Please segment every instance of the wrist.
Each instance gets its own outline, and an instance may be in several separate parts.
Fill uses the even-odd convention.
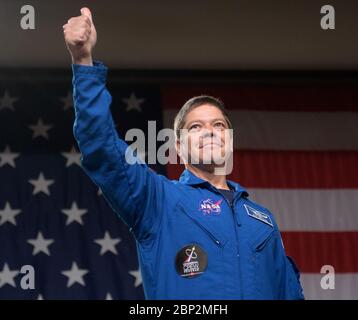
[[[74,64],[90,66],[93,66],[93,61],[91,56],[87,57],[73,57],[72,55],[72,63]]]

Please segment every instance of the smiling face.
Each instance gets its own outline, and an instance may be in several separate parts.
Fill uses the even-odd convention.
[[[230,134],[230,130],[229,125],[222,112],[218,107],[210,104],[204,104],[192,109],[186,116],[182,132],[181,130],[180,140],[177,141],[177,150],[186,163],[193,165],[223,166],[230,155],[232,151],[232,137]]]

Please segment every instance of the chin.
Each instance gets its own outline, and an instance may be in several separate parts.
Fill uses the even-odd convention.
[[[200,163],[204,164],[205,165],[218,165],[216,164],[221,165],[223,163],[223,159],[218,157],[213,157],[207,156],[209,157],[204,157],[200,158]]]

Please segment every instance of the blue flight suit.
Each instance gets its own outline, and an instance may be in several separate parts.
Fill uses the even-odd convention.
[[[82,154],[81,161],[82,167],[95,184],[100,187],[111,207],[128,226],[136,240],[139,263],[143,281],[144,292],[147,299],[304,299],[299,279],[299,272],[291,259],[286,257],[278,227],[272,214],[265,208],[251,201],[246,190],[237,183],[228,180],[229,187],[234,191],[232,206],[219,190],[207,182],[197,177],[189,171],[185,169],[178,182],[157,174],[144,163],[128,164],[125,158],[127,145],[117,134],[110,111],[111,97],[106,88],[107,67],[96,61],[94,66],[72,65],[75,113],[74,134]]]

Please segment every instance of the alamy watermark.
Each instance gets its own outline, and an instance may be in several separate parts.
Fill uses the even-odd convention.
[[[331,289],[330,290],[336,289],[335,288],[335,271],[333,266],[331,265],[325,265],[321,267],[320,273],[325,275],[321,278],[320,284],[321,288],[325,290]]]
[[[35,29],[35,8],[31,5],[23,5],[20,9],[20,14],[22,15],[20,21],[20,27],[24,30],[31,30]]]
[[[212,166],[215,174],[222,175],[226,175],[231,173],[233,168],[233,129],[212,130],[204,129],[193,133],[186,129],[180,129],[180,137],[175,137],[175,133],[173,129],[168,128],[162,129],[157,133],[156,128],[156,121],[148,121],[148,130],[146,135],[144,131],[138,128],[129,129],[125,136],[125,141],[132,142],[128,147],[126,151],[125,157],[128,164],[143,163],[147,157],[147,164],[162,164],[160,165],[175,164],[206,165]],[[163,143],[157,148],[158,143]]]
[[[21,6],[20,11],[21,16],[20,21],[20,27],[24,30],[31,30],[35,29],[35,10],[34,6],[27,4]],[[333,6],[327,4],[320,7],[320,13],[323,14],[320,21],[320,25],[323,30],[335,30],[335,10]]]
[[[335,28],[335,10],[333,6],[331,5],[325,5],[321,7],[320,13],[323,14],[324,14],[321,19],[320,24],[321,28],[324,30],[334,30]]]

